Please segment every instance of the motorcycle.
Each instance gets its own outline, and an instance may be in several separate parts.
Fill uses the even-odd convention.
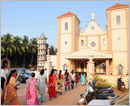
[[[117,88],[120,90],[124,92],[125,88],[125,84],[122,80],[122,77],[121,77],[117,79]]]
[[[100,92],[102,93],[98,92],[99,91],[95,89],[97,89],[94,84],[95,82],[94,80],[93,82],[89,82],[89,83],[86,89],[85,88],[85,92],[80,95],[81,97],[78,102],[78,104],[83,104],[81,105],[86,104],[88,104],[91,100],[96,99],[101,99],[106,100],[104,99],[109,100],[107,99],[112,100],[116,98],[118,96],[112,93],[114,92],[110,92],[110,91],[106,93]],[[106,88],[107,91],[113,89],[110,87],[100,87],[101,89]],[[105,90],[106,89],[102,90],[105,91]]]

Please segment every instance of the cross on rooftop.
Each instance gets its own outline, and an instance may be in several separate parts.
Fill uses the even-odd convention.
[[[69,12],[71,8],[71,7],[66,8],[68,9]]]

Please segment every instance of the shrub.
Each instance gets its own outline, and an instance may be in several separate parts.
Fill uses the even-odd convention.
[[[108,82],[106,81],[108,80],[101,78],[99,75],[95,74],[91,74],[92,78],[93,76],[92,80],[96,80],[96,82],[95,86],[99,87],[100,86],[112,86],[112,84]]]

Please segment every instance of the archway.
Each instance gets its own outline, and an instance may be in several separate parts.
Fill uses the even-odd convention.
[[[11,66],[9,59],[7,58],[5,58],[1,60],[1,65],[5,67],[6,69],[10,69],[10,64]]]

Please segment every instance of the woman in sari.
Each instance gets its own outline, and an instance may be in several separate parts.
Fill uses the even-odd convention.
[[[81,73],[81,84],[84,85],[85,83],[85,73],[83,73],[85,72]]]
[[[45,81],[46,75],[44,74],[44,70],[43,68],[40,72],[40,75],[38,75],[37,82],[38,87],[40,95],[41,95],[41,99],[40,97],[42,103],[43,101],[43,95],[45,91]]]
[[[60,73],[62,73],[61,69],[57,77],[56,92],[58,93],[61,93],[62,95],[63,87],[63,75]]]
[[[17,94],[16,79],[15,80],[16,74],[16,70],[12,70],[8,76],[4,86],[4,90],[2,91],[1,100],[1,104],[6,105],[22,105],[22,104],[18,99]],[[6,91],[6,96],[5,94]]]
[[[76,78],[75,82],[77,87],[79,80],[79,75],[76,71],[76,75],[75,78],[76,76],[75,80]]]
[[[38,105],[39,101],[38,102],[37,91],[39,95],[39,91],[37,86],[37,82],[35,78],[35,73],[33,73],[31,74],[32,78],[28,79],[27,82],[26,91],[26,95],[25,99],[27,100],[27,104],[30,105]]]
[[[70,90],[71,80],[69,73],[67,73],[69,72],[65,73],[65,83],[64,81],[65,87],[65,91],[67,91],[67,87],[69,91]]]
[[[54,69],[52,69],[50,74],[49,77],[48,91],[50,101],[52,98],[52,97],[56,97],[57,96],[56,93],[56,80],[55,82],[56,78],[56,75],[54,73]]]

